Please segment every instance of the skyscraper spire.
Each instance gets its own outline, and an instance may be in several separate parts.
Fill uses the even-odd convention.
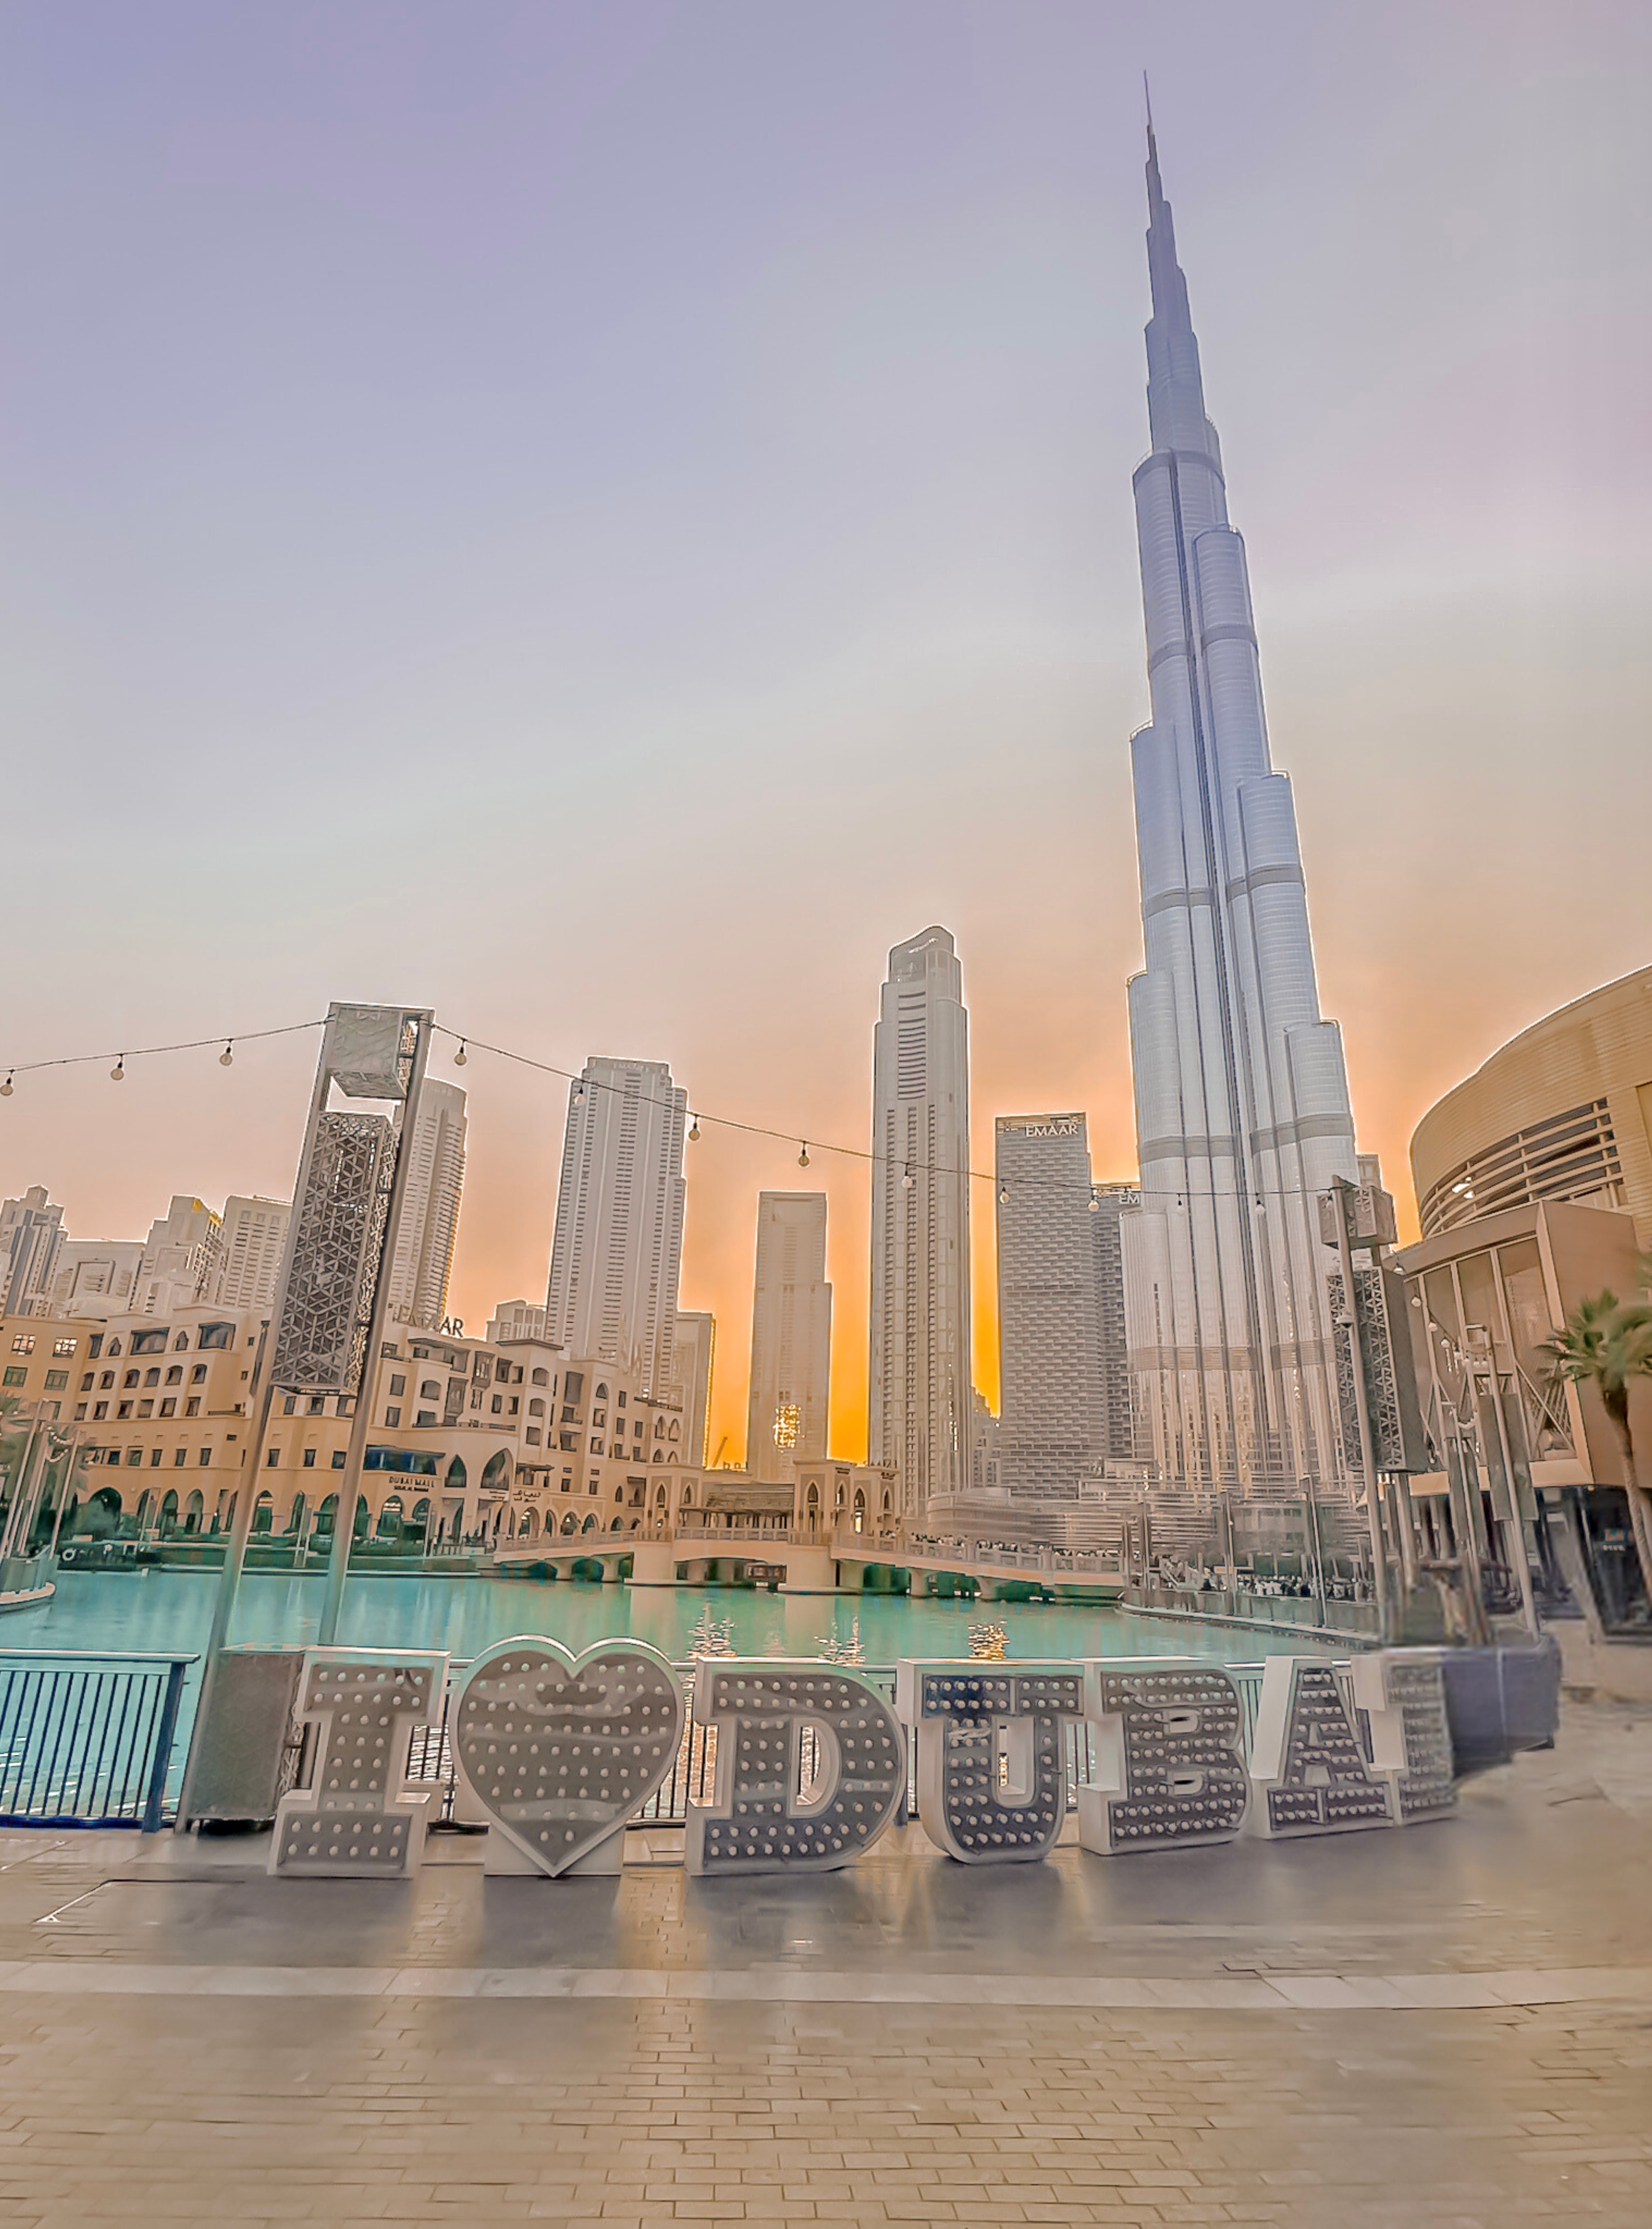
[[[1146,966],[1130,985],[1130,1015],[1143,1206],[1123,1219],[1129,1338],[1137,1417],[1167,1481],[1267,1492],[1342,1476],[1331,1381],[1330,1329],[1314,1198],[1336,1176],[1358,1172],[1339,1030],[1320,1015],[1290,783],[1271,768],[1244,544],[1229,524],[1220,446],[1205,413],[1199,356],[1149,117],[1147,170],[1153,316],[1146,331],[1152,452],[1135,477],[1153,722],[1132,741]]]

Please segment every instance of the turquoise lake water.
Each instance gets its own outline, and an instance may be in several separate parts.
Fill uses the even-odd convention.
[[[790,1596],[732,1589],[655,1590],[563,1582],[548,1583],[473,1576],[462,1577],[365,1577],[349,1582],[338,1639],[342,1645],[443,1648],[457,1658],[471,1657],[495,1641],[520,1635],[550,1635],[575,1651],[614,1635],[647,1640],[676,1662],[708,1651],[807,1657],[828,1654],[890,1665],[903,1655],[967,1656],[971,1627],[989,1622],[1003,1626],[1011,1658],[1172,1654],[1239,1662],[1280,1652],[1322,1653],[1313,1641],[1077,1605],[976,1604],[883,1596]],[[148,1569],[130,1572],[62,1572],[50,1603],[0,1619],[0,1648],[182,1654],[205,1647],[218,1575]],[[325,1574],[251,1573],[241,1580],[230,1642],[288,1643],[314,1641],[325,1592]]]

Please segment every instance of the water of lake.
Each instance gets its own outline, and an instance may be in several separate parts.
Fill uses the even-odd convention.
[[[663,1590],[495,1577],[370,1577],[349,1582],[338,1639],[343,1645],[440,1648],[468,1659],[495,1641],[523,1634],[551,1636],[575,1651],[614,1635],[650,1641],[675,1662],[704,1652],[836,1658],[890,1665],[903,1656],[967,1656],[970,1628],[989,1622],[1002,1626],[1011,1658],[1172,1654],[1237,1662],[1281,1652],[1322,1653],[1313,1641],[1079,1605],[991,1604],[877,1596],[791,1596],[723,1588]],[[50,1603],[0,1619],[0,1648],[182,1654],[205,1647],[217,1574],[145,1569],[131,1572],[62,1572]],[[297,1644],[315,1640],[325,1590],[325,1574],[252,1573],[242,1578],[230,1642]]]

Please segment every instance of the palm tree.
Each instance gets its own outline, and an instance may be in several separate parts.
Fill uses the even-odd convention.
[[[1540,1350],[1559,1376],[1595,1389],[1617,1436],[1622,1451],[1624,1479],[1636,1550],[1648,1601],[1652,1603],[1652,1504],[1639,1478],[1630,1421],[1630,1393],[1636,1379],[1652,1378],[1652,1307],[1641,1301],[1621,1302],[1610,1289],[1578,1301],[1559,1332]]]

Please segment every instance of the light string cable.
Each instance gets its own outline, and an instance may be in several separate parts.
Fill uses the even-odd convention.
[[[1089,1182],[1024,1175],[1004,1180],[993,1172],[904,1156],[898,1152],[881,1154],[790,1131],[715,1114],[691,1107],[690,1140],[697,1139],[700,1124],[800,1147],[800,1164],[807,1168],[812,1151],[903,1170],[903,1178],[962,1176],[973,1181],[1000,1185],[1001,1190],[1038,1191],[1089,1196],[1099,1210],[1102,1192],[1128,1190],[1138,1199],[1174,1199],[1180,1206],[1186,1199],[1240,1199],[1248,1194],[1259,1208],[1266,1198],[1300,1199],[1309,1195],[1308,1187],[1244,1185],[1223,1193],[1197,1186],[1157,1190],[1126,1180],[1095,1179]],[[464,1065],[470,1048],[575,1085],[582,1091],[601,1091],[669,1110],[672,1103],[649,1094],[627,1092],[624,1088],[482,1040],[467,1033],[435,1023],[433,1033],[454,1039],[459,1047],[455,1063]]]
[[[1012,1190],[1085,1195],[1099,1211],[1104,1192],[1129,1192],[1136,1201],[1173,1198],[1180,1208],[1191,1200],[1241,1200],[1248,1194],[1258,1210],[1268,1198],[1300,1199],[1308,1195],[1307,1186],[1261,1186],[1249,1183],[1219,1193],[1212,1187],[1150,1188],[1126,1180],[1094,1179],[1087,1182],[1030,1175],[1002,1179],[993,1172],[892,1153],[883,1154],[779,1128],[691,1109],[690,1140],[697,1140],[701,1123],[742,1134],[800,1146],[799,1165],[808,1167],[810,1150],[903,1171],[903,1182],[915,1182],[916,1176],[957,1177],[998,1186],[1004,1198]],[[455,1065],[466,1065],[470,1046],[511,1063],[575,1085],[582,1091],[601,1091],[669,1109],[672,1103],[529,1056],[433,1022],[433,1033],[456,1042]],[[261,1030],[235,1031],[167,1044],[135,1047],[115,1053],[111,1080],[124,1081],[125,1061],[221,1046],[220,1065],[233,1065],[233,1047],[325,1027],[324,1018]],[[1,1064],[0,1097],[13,1096],[15,1077],[48,1070],[101,1063],[112,1057],[107,1051]]]
[[[27,1062],[0,1062],[6,1080],[0,1086],[0,1095],[12,1096],[15,1077],[50,1070],[100,1063],[112,1058],[116,1065],[111,1070],[112,1080],[124,1080],[125,1063],[129,1058],[147,1057],[222,1045],[220,1065],[232,1066],[234,1044],[277,1037],[325,1027],[325,1018],[263,1030],[217,1033],[205,1038],[160,1045],[132,1047],[114,1053],[102,1052]]]

